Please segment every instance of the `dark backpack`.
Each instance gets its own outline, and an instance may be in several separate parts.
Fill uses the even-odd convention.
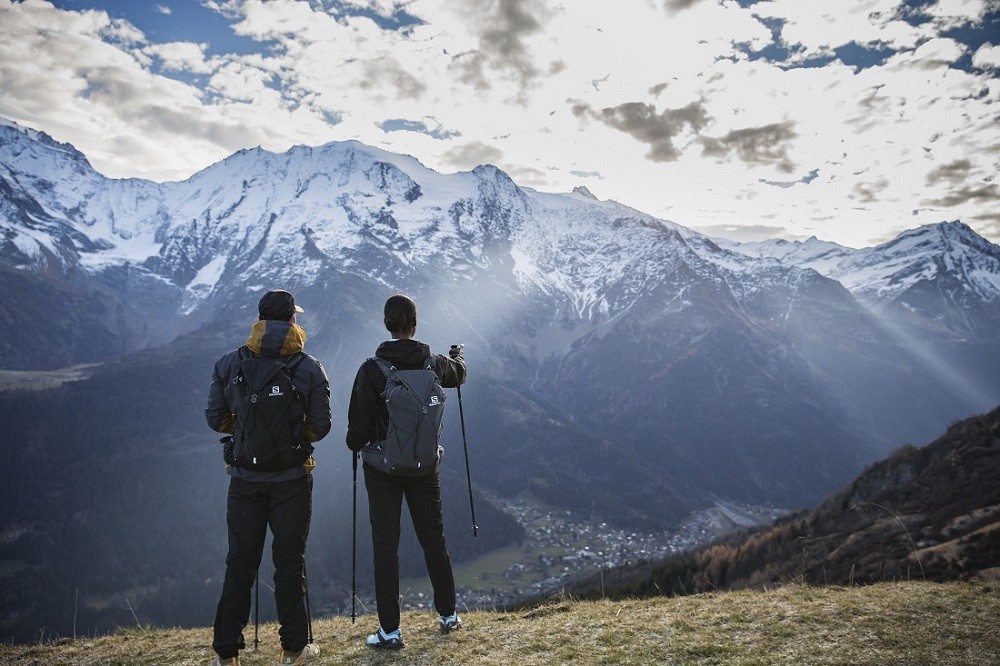
[[[239,369],[228,390],[229,403],[236,420],[233,451],[231,464],[247,469],[261,471],[279,471],[303,464],[312,452],[313,447],[303,438],[305,407],[305,399],[294,387],[293,380],[296,370],[305,357],[302,352],[288,358],[273,358],[257,356],[244,346],[239,349]]]
[[[430,355],[421,369],[399,370],[383,359],[372,358],[386,377],[386,386],[383,396],[388,416],[384,440],[370,444],[361,451],[366,464],[386,473],[401,476],[419,476],[433,472],[440,458],[440,448],[439,444],[442,427],[445,394],[435,371],[436,356]]]

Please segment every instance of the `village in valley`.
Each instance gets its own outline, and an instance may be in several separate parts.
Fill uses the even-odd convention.
[[[459,605],[468,609],[501,609],[529,600],[559,593],[568,583],[621,567],[640,565],[682,553],[707,543],[729,531],[773,522],[786,511],[769,506],[755,506],[719,501],[711,508],[693,513],[687,520],[671,531],[651,532],[618,529],[604,522],[596,522],[571,511],[549,508],[532,501],[491,496],[490,501],[516,519],[525,528],[526,538],[522,543],[455,566]],[[432,594],[428,579],[401,580],[402,608],[417,610],[433,607]]]

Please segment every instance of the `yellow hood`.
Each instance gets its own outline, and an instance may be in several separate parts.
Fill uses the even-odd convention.
[[[285,357],[303,351],[307,335],[304,329],[296,324],[285,321],[273,320],[261,320],[254,323],[246,343],[247,347],[256,354],[268,357]]]

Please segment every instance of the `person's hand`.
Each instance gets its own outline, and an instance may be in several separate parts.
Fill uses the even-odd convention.
[[[464,360],[464,344],[460,344],[458,345],[452,345],[448,352],[450,357],[455,360]]]

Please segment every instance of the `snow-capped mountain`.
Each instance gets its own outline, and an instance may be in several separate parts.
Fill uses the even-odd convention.
[[[965,224],[958,221],[925,226],[904,232],[891,241],[875,247],[855,250],[812,238],[804,242],[770,241],[743,244],[727,243],[726,248],[760,259],[772,259],[782,264],[812,269],[841,283],[865,303],[878,310],[895,307],[925,314],[928,318],[940,319],[943,307],[965,310],[984,308],[991,314],[982,324],[991,328],[1000,321],[996,317],[1000,316],[1000,248],[981,237]],[[928,292],[936,292],[937,298],[932,297]]]
[[[961,221],[926,226],[905,232],[893,240],[877,247],[857,251],[839,263],[829,274],[854,292],[874,301],[884,301],[900,297],[919,283],[945,279],[953,280],[955,285],[984,302],[1000,302],[1000,248],[979,236]]]
[[[813,238],[804,242],[770,241],[742,244],[709,240],[685,228],[643,214],[613,202],[599,202],[586,190],[558,196],[520,188],[495,167],[480,167],[468,173],[441,175],[414,160],[353,142],[333,143],[317,148],[298,146],[279,156],[259,149],[242,151],[178,184],[106,179],[95,172],[80,152],[45,135],[7,122],[0,126],[0,172],[4,194],[0,227],[4,234],[3,263],[24,269],[54,264],[95,275],[127,267],[133,280],[157,280],[175,289],[175,314],[190,314],[210,300],[220,286],[243,278],[241,287],[273,278],[278,267],[294,265],[296,282],[308,284],[331,264],[391,284],[430,267],[457,275],[511,261],[519,286],[561,296],[579,317],[612,316],[679,262],[698,271],[716,273],[739,291],[775,272],[788,279],[781,267],[812,269],[839,282],[869,306],[896,300],[912,308],[902,295],[923,283],[950,280],[966,296],[988,303],[1000,300],[1000,250],[959,222],[915,229],[880,247],[855,250]]]
[[[852,249],[832,242],[820,240],[814,236],[804,241],[789,241],[782,239],[773,239],[761,241],[741,243],[719,238],[714,241],[722,247],[759,260],[774,260],[785,265],[808,266],[823,274],[827,274],[826,267],[837,264],[847,256],[852,253]]]
[[[21,268],[42,268],[53,262],[93,274],[127,266],[184,290],[180,314],[188,314],[210,298],[224,276],[253,275],[249,283],[273,277],[278,266],[294,264],[297,282],[310,283],[327,266],[336,265],[385,282],[406,278],[429,265],[458,275],[499,262],[512,262],[519,283],[566,296],[578,313],[608,313],[627,304],[610,302],[609,286],[622,284],[632,293],[662,270],[663,257],[674,253],[679,228],[612,202],[600,202],[585,194],[551,195],[517,187],[504,172],[489,166],[445,177],[412,160],[353,142],[327,144],[319,148],[297,147],[280,156],[257,149],[240,152],[179,184],[101,179],[78,152],[47,139],[34,142],[31,134],[10,125],[1,128],[0,158],[9,201],[25,201],[20,215],[4,215],[5,261]],[[580,261],[598,253],[607,262]]]
[[[241,151],[179,183],[104,179],[76,149],[10,123],[0,126],[0,282],[14,297],[3,312],[18,339],[0,343],[0,365],[33,370],[118,357],[133,350],[160,347],[195,331],[251,320],[257,296],[270,286],[286,286],[311,306],[304,317],[315,353],[335,364],[355,365],[381,335],[376,313],[385,296],[397,290],[414,294],[421,304],[421,335],[467,343],[491,395],[502,395],[503,406],[485,405],[505,427],[488,434],[498,447],[484,456],[506,488],[534,491],[524,469],[558,458],[563,482],[607,465],[606,445],[623,452],[617,477],[589,486],[619,518],[641,522],[672,517],[711,494],[795,503],[820,494],[902,440],[918,438],[956,417],[1000,399],[997,327],[984,326],[996,312],[997,248],[959,224],[918,229],[878,248],[856,251],[820,241],[742,245],[720,242],[583,191],[552,195],[519,186],[492,165],[445,176],[412,159],[353,142],[294,148],[280,155],[257,149]],[[953,299],[957,310],[941,310],[933,300],[916,301],[922,285],[932,285]],[[505,456],[511,438],[541,446],[513,465]],[[651,496],[671,497],[657,519],[643,507]],[[543,492],[557,503],[573,496],[560,481]],[[928,329],[970,332],[966,340],[927,337]],[[623,493],[620,480],[632,475],[648,481]],[[925,316],[898,317],[887,303]],[[976,389],[954,385],[967,370]]]

